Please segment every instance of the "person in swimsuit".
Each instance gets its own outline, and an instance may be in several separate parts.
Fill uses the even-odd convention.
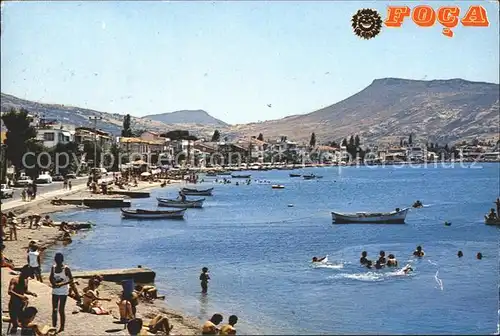
[[[57,329],[48,326],[41,327],[37,324],[33,322],[38,312],[38,310],[34,307],[26,307],[22,313],[20,318],[21,328],[21,335],[24,336],[40,336],[55,335]]]
[[[40,253],[36,244],[32,244],[34,245],[30,245],[29,251],[27,257],[28,265],[30,266],[32,273],[36,278],[39,282],[43,282],[41,274],[41,268]]]
[[[211,319],[205,322],[202,327],[202,334],[210,334],[214,335],[218,333],[219,331],[220,330],[216,327],[223,321],[223,317],[221,314],[215,313],[211,318]]]
[[[94,277],[89,280],[89,285],[85,288],[85,292],[83,296],[83,305],[82,307],[85,312],[91,313],[99,315],[103,315],[110,314],[105,309],[101,307],[99,301],[112,301],[108,298],[101,298],[97,289],[100,284],[99,278]]]
[[[398,262],[394,255],[395,254],[389,254],[387,262],[386,266],[387,265],[389,267],[396,267],[398,266]]]
[[[463,257],[463,253],[460,249],[457,254],[457,255],[459,258]]]
[[[323,262],[321,261],[325,260],[326,256],[324,257],[319,257],[321,258],[315,257],[312,258],[312,262]]]
[[[425,255],[424,251],[423,251],[421,246],[417,246],[415,251],[413,252],[413,256],[418,257],[423,257]]]
[[[235,315],[231,315],[229,318],[228,324],[222,326],[220,330],[219,335],[234,335],[236,334],[236,330],[234,327],[238,320],[238,317]]]
[[[1,267],[7,267],[11,269],[14,269],[14,265],[12,261],[6,257],[5,256],[4,254],[5,246],[4,244],[1,244]]]
[[[361,265],[365,265],[367,264],[369,260],[367,258],[367,252],[365,251],[363,251],[361,255],[360,262]]]
[[[19,326],[18,322],[21,316],[21,314],[28,302],[27,294],[36,297],[36,294],[28,290],[28,279],[32,276],[30,268],[28,265],[22,266],[22,268],[18,277],[11,279],[9,286],[8,293],[10,296],[10,298],[8,306],[10,319],[12,324],[11,333],[16,333]]]
[[[378,260],[384,267],[387,261],[385,255],[385,251],[381,250],[379,253],[379,258]]]
[[[69,285],[73,283],[73,277],[70,269],[64,263],[64,256],[60,253],[56,253],[54,260],[56,264],[52,266],[50,276],[50,282],[52,286],[52,324],[55,328],[57,324],[57,316],[59,311],[60,319],[60,327],[57,333],[64,331],[65,325],[65,307],[69,291]]]
[[[208,273],[208,269],[207,267],[203,267],[202,269],[202,273],[200,274],[199,279],[201,282],[202,293],[207,293],[208,289],[208,283],[210,279],[210,277]]]

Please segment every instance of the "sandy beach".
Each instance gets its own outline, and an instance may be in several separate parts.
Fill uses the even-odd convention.
[[[4,252],[6,257],[12,260],[16,268],[26,264],[26,251],[30,241],[34,239],[43,250],[48,249],[55,244],[60,242],[63,234],[58,227],[42,227],[38,229],[31,229],[21,224],[19,219],[34,213],[44,215],[78,208],[78,206],[70,205],[54,205],[50,203],[50,198],[37,201],[23,203],[22,206],[10,209],[17,215],[20,229],[16,232],[18,240],[11,241],[7,240],[3,242],[6,247]],[[111,302],[103,302],[103,306],[112,314],[100,316],[81,312],[75,301],[69,298],[66,308],[67,320],[66,330],[60,335],[106,334],[127,335],[126,331],[121,324],[116,324],[119,318],[118,309],[116,302],[121,291],[121,285],[111,282],[103,282],[99,289],[101,297],[111,298]],[[141,318],[146,322],[158,314],[164,314],[175,327],[170,334],[181,335],[194,335],[199,333],[200,321],[168,307],[168,296],[165,301],[159,299],[154,302],[141,301],[137,309],[137,317]],[[34,298],[30,297],[30,305],[35,306],[39,312],[34,322],[44,325],[51,325],[51,289],[48,285],[48,278],[44,277],[44,283],[40,283],[35,280],[30,281],[30,290],[37,293],[38,297]],[[8,286],[10,279],[14,276],[10,269],[2,267],[2,306],[3,316],[8,316]],[[143,191],[160,187],[161,182],[140,182],[138,186],[129,190]],[[100,195],[90,195],[89,190],[77,190],[63,195],[74,197],[100,197]],[[87,285],[88,280],[77,278],[79,291]],[[2,334],[6,333],[7,323],[2,323]],[[173,184],[165,186],[167,188],[176,186],[179,181],[172,181]],[[106,197],[122,197],[118,195],[106,195]],[[98,225],[94,229],[98,230]]]

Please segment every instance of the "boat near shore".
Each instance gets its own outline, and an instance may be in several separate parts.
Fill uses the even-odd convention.
[[[303,175],[299,174],[295,174],[291,173],[288,175],[291,177],[300,177]]]
[[[369,224],[404,224],[406,216],[410,208],[405,208],[403,209],[396,209],[395,211],[383,213],[370,213],[366,212],[350,213],[343,213],[331,212],[334,224],[362,223]]]
[[[272,187],[271,185],[272,189],[283,189],[286,187],[283,185],[272,185]]]
[[[195,200],[187,200],[183,201],[178,199],[157,198],[158,204],[158,206],[161,206],[177,208],[202,208],[205,200],[205,198],[203,198]]]
[[[187,188],[182,188],[181,191],[184,195],[199,196],[212,196],[212,193],[214,188],[211,188],[202,190]]]
[[[165,210],[147,210],[141,209],[129,210],[121,209],[122,215],[124,218],[143,219],[182,219],[186,210],[186,208],[179,210],[171,210],[173,211]]]

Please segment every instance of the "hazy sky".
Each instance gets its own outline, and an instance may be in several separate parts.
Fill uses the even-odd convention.
[[[480,3],[487,9],[490,24],[488,28],[455,27],[452,39],[441,34],[442,27],[419,28],[408,18],[401,28],[384,28],[379,36],[371,40],[362,40],[353,34],[350,25],[351,16],[360,8],[376,8],[385,20],[387,2],[326,1],[224,2],[39,2],[3,2],[1,48],[1,92],[36,101],[80,106],[113,113],[128,113],[137,116],[187,109],[202,109],[230,124],[280,118],[287,115],[310,112],[343,99],[361,90],[377,78],[394,77],[417,79],[433,79],[462,78],[476,81],[499,82],[499,4],[493,1],[459,1],[455,2],[413,1],[392,3],[413,7],[419,4],[431,4],[436,9],[442,5],[461,5],[463,14],[469,5]]]

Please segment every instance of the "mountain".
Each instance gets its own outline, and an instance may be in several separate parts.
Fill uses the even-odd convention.
[[[499,130],[499,84],[466,81],[459,79],[422,81],[394,78],[375,79],[367,88],[340,102],[307,114],[290,116],[282,119],[235,126],[232,130],[237,134],[248,136],[263,133],[266,139],[286,134],[290,138],[308,142],[313,131],[319,141],[339,140],[357,133],[366,141],[399,141],[399,137],[406,137],[411,133],[435,142],[451,142],[479,137],[494,137],[498,140]]]
[[[368,87],[340,102],[307,114],[296,115],[277,120],[232,126],[212,117],[206,111],[181,111],[147,116],[142,118],[132,117],[132,128],[137,129],[145,129],[161,132],[177,129],[189,130],[192,134],[209,139],[217,128],[222,136],[232,139],[257,135],[261,132],[267,140],[285,134],[290,139],[301,141],[308,143],[312,132],[316,133],[317,142],[337,141],[355,134],[359,135],[363,142],[383,142],[388,141],[399,142],[399,139],[413,133],[415,139],[423,138],[432,142],[445,143],[472,139],[476,137],[499,139],[499,85],[481,82],[473,82],[459,79],[423,81],[393,78],[375,79]],[[93,122],[89,120],[89,116],[96,116],[104,118],[97,123],[99,128],[117,135],[121,133],[123,114],[114,114],[76,107],[53,104],[43,104],[21,99],[1,93],[1,111],[6,111],[11,107],[18,108],[22,107],[50,119],[57,119],[65,123],[93,127]]]
[[[143,119],[147,119],[161,122],[167,124],[189,124],[210,125],[215,126],[226,127],[230,125],[222,121],[211,116],[210,114],[203,110],[183,110],[169,113],[154,114],[143,117]]]
[[[102,119],[97,122],[97,128],[118,136],[121,132],[124,114],[115,114],[77,107],[55,104],[39,103],[27,100],[21,99],[11,95],[1,93],[1,104],[0,111],[5,112],[12,108],[20,109],[24,108],[33,113],[48,119],[56,119],[66,124],[71,124],[77,126],[81,126],[94,127],[93,121],[89,120],[89,117],[101,117]],[[195,135],[207,138],[213,134],[214,130],[213,126],[208,127],[191,124],[165,124],[161,122],[132,116],[131,119],[132,128],[137,130],[144,129],[160,132],[164,132],[176,129],[184,129],[189,130]],[[4,127],[2,123],[1,127]]]

